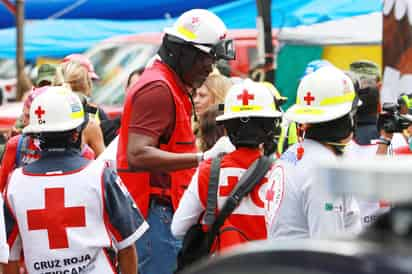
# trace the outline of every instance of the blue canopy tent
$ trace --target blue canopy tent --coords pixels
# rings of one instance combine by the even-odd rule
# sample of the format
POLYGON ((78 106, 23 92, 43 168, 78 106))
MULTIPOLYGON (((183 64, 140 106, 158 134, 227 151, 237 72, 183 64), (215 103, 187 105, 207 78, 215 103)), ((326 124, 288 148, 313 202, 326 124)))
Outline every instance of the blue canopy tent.
MULTIPOLYGON (((164 18, 167 14, 172 17, 176 17, 182 12, 193 7, 193 2, 184 0, 163 0, 147 1, 125 0, 120 1, 116 0, 31 0, 25 2, 25 16, 27 20, 54 18, 65 19, 80 19, 91 18, 100 19, 123 20, 150 19, 156 19, 164 18)), ((11 27, 15 25, 13 15, 0 0, 0 28, 11 27)), ((201 8, 207 8, 229 2, 226 0, 196 0, 196 7, 201 8)), ((5 0, 13 4, 16 1, 5 0)))
MULTIPOLYGON (((43 20, 27 22, 25 26, 25 56, 27 60, 32 60, 39 56, 60 57, 73 52, 82 52, 100 40, 116 35, 153 31, 162 31, 164 27, 173 23, 173 19, 122 21, 91 19, 60 19, 56 20, 43 20)), ((370 0, 366 1, 356 0, 290 0, 286 1, 274 0, 272 4, 272 24, 273 28, 289 27, 301 25, 308 25, 321 22, 379 11, 382 9, 380 0, 370 0)), ((255 0, 236 0, 210 9, 219 15, 229 28, 256 28, 256 5, 255 0)), ((15 58, 15 28, 0 30, 0 58, 15 58)), ((183 1, 158 0, 151 2, 162 3, 183 3, 183 1)), ((112 2, 108 0, 98 0, 101 5, 105 2, 112 2)), ((186 9, 194 8, 193 4, 187 4, 186 9)), ((34 2, 52 3, 47 0, 34 2)), ((89 0, 90 4, 97 1, 89 0)), ((121 5, 126 7, 125 1, 121 5)), ((142 1, 128 1, 133 3, 142 1)), ((147 13, 153 12, 147 9, 147 13)))

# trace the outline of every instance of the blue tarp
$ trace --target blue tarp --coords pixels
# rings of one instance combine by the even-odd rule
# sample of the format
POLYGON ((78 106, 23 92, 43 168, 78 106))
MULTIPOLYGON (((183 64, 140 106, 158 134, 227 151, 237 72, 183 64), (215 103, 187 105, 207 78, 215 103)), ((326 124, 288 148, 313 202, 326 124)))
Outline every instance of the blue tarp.
MULTIPOLYGON (((118 21, 86 19, 80 19, 72 20, 68 19, 66 20, 43 20, 30 23, 25 26, 24 35, 25 41, 24 45, 25 57, 28 60, 33 60, 38 57, 53 57, 58 58, 76 52, 83 52, 94 44, 106 38, 121 34, 131 34, 143 32, 161 32, 165 26, 170 24, 167 20, 129 21, 118 21)), ((8 29, 0 30, 0 58, 15 58, 16 32, 13 27, 8 29)))
MULTIPOLYGON (((293 27, 301 25, 308 25, 326 21, 366 14, 382 10, 382 0, 272 0, 272 25, 274 28, 287 27, 293 27)), ((229 28, 254 28, 256 24, 256 17, 257 13, 256 6, 256 0, 238 0, 230 3, 214 7, 210 9, 218 14, 225 22, 229 28)))
MULTIPOLYGON (((125 21, 82 19, 70 20, 42 20, 25 24, 25 57, 32 60, 39 56, 60 57, 73 52, 82 52, 100 40, 116 35, 128 34, 151 31, 162 31, 164 27, 173 23, 172 19, 125 21)), ((374 12, 382 10, 381 0, 274 0, 272 4, 272 24, 274 28, 305 25, 374 12)), ((255 0, 239 0, 211 8, 217 15, 221 17, 229 28, 256 28, 256 7, 255 0)), ((15 28, 0 30, 0 58, 15 58, 15 28)), ((175 1, 166 1, 162 2, 171 3, 175 1)), ((43 0, 48 2, 51 0, 43 0)))
MULTIPOLYGON (((152 19, 163 19, 167 13, 172 17, 178 16, 181 12, 193 7, 194 5, 192 1, 182 0, 151 0, 146 1, 142 0, 29 0, 25 2, 25 17, 30 20, 35 19, 45 19, 57 14, 61 14, 60 19, 82 19, 89 18, 100 19, 123 20, 152 19)), ((0 28, 11 27, 15 25, 13 16, 0 1, 0 28)), ((228 0, 196 0, 196 7, 201 8, 207 8, 229 2, 228 0)), ((16 2, 13 0, 12 3, 16 2)))

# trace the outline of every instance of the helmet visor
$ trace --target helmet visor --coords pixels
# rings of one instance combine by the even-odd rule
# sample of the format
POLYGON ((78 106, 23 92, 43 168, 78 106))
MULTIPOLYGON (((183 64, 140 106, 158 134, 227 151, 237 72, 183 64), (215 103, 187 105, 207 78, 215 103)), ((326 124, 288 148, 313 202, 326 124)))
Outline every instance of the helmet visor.
POLYGON ((235 50, 234 41, 231 39, 223 39, 225 40, 220 40, 216 45, 212 46, 211 52, 210 53, 216 58, 214 59, 234 60, 236 55, 235 50))
POLYGON ((205 43, 200 43, 188 41, 186 41, 182 39, 172 35, 167 35, 167 39, 171 42, 176 43, 193 45, 194 46, 199 46, 199 48, 207 48, 202 51, 204 51, 207 49, 209 54, 216 60, 222 59, 227 60, 234 60, 236 55, 234 43, 235 42, 231 39, 224 39, 215 44, 205 43))

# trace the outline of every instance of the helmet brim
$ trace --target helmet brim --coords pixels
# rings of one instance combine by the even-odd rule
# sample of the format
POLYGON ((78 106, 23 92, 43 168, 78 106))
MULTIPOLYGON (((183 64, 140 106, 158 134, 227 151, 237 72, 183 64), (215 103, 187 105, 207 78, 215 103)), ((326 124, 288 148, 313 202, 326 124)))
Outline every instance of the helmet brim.
POLYGON ((236 119, 249 117, 253 117, 272 118, 278 118, 282 117, 282 113, 277 111, 269 113, 264 112, 260 112, 258 113, 255 111, 245 111, 241 113, 232 113, 234 112, 223 114, 221 115, 216 117, 216 121, 223 121, 232 119, 236 119))
POLYGON ((76 129, 78 127, 84 122, 84 119, 79 119, 77 120, 64 123, 60 123, 59 125, 52 127, 48 126, 47 128, 42 126, 36 125, 29 125, 23 128, 22 132, 25 134, 34 134, 48 132, 62 132, 76 129))
POLYGON ((349 113, 352 109, 352 102, 348 102, 343 104, 331 106, 324 107, 308 107, 296 104, 291 107, 285 112, 284 117, 289 120, 299 123, 304 124, 318 123, 330 121, 340 118, 349 113))

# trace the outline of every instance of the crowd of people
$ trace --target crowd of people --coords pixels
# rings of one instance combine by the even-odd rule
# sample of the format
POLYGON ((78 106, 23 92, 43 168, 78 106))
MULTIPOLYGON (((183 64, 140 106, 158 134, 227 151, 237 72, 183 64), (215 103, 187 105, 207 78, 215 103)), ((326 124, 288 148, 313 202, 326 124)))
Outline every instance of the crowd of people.
POLYGON ((284 112, 281 105, 288 99, 282 96, 273 84, 245 79, 232 79, 217 69, 218 60, 232 60, 236 57, 233 41, 227 38, 224 22, 209 10, 195 9, 183 13, 171 27, 166 29, 159 51, 143 70, 132 72, 125 87, 125 99, 122 115, 115 119, 109 119, 103 109, 90 101, 94 78, 98 78, 90 61, 81 54, 68 55, 59 65, 44 64, 40 67, 36 84, 25 96, 21 118, 17 121, 6 144, 0 171, 0 188, 2 192, 0 216, 0 258, 4 273, 117 273, 170 274, 183 267, 176 264, 191 243, 190 234, 200 225, 202 231, 208 231, 230 199, 238 199, 238 204, 230 213, 206 250, 217 255, 232 247, 256 240, 285 240, 305 238, 328 239, 345 235, 356 237, 381 214, 390 210, 389 201, 366 200, 352 195, 334 196, 318 185, 316 164, 318 160, 335 161, 340 157, 366 158, 381 154, 412 153, 412 94, 402 94, 395 105, 379 107, 380 69, 375 63, 366 60, 354 61, 346 72, 323 59, 309 63, 300 80, 295 104, 284 112), (270 167, 243 197, 233 197, 244 175, 252 170, 261 159, 270 159, 270 167))

